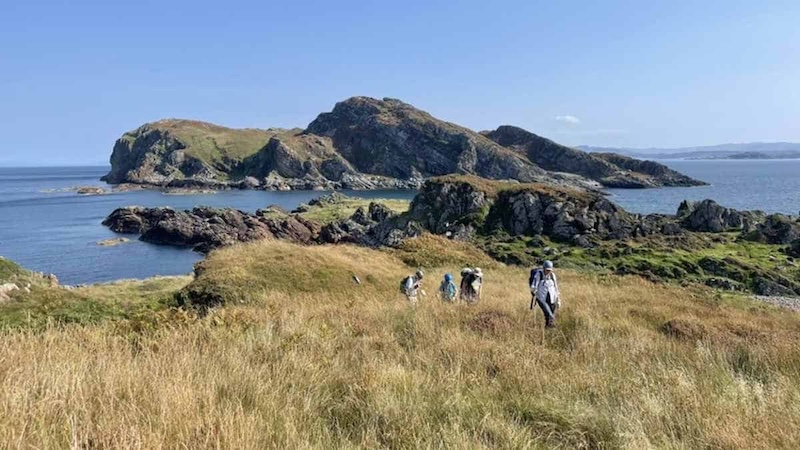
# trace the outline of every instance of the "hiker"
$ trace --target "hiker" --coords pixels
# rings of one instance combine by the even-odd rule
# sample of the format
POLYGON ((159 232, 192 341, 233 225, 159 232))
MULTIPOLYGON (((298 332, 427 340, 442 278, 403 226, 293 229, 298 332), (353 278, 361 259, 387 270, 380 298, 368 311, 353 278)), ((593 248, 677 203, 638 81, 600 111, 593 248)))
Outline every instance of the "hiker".
POLYGON ((414 275, 408 276, 403 279, 401 283, 401 291, 406 297, 409 302, 416 305, 419 294, 425 294, 421 289, 421 286, 424 275, 423 270, 417 270, 414 275))
POLYGON ((462 278, 460 285, 460 298, 464 301, 471 304, 476 303, 481 299, 483 276, 481 268, 466 268, 461 271, 462 278))
POLYGON ((543 312, 545 317, 545 328, 555 328, 555 314, 560 305, 560 294, 557 279, 552 261, 544 261, 542 268, 535 268, 530 271, 529 284, 532 297, 530 308, 532 310, 534 301, 539 305, 543 312))
POLYGON ((446 273, 442 282, 439 289, 439 293, 442 300, 446 302, 454 302, 456 298, 457 292, 457 287, 453 281, 453 277, 450 273, 446 273))

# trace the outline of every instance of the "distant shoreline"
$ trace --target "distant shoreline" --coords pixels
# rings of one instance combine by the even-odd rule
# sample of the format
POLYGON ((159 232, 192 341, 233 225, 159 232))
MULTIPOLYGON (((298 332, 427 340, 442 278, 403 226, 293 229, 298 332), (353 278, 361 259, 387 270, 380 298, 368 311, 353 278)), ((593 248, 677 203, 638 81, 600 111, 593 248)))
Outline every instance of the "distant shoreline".
POLYGON ((6 165, 0 164, 0 170, 7 169, 102 169, 106 170, 110 169, 111 165, 6 165))

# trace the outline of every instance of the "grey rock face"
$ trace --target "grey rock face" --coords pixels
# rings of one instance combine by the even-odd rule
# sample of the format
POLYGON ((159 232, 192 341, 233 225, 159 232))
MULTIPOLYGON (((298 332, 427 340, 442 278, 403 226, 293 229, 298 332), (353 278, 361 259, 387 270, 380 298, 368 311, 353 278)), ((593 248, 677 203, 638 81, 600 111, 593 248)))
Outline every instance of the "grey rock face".
POLYGON ((789 244, 796 240, 800 239, 800 222, 792 217, 779 214, 773 214, 766 217, 764 221, 756 225, 753 231, 746 236, 747 239, 764 243, 784 245, 789 244))
POLYGON ((758 277, 754 280, 753 289, 755 294, 763 296, 793 296, 799 294, 793 290, 774 281, 762 277, 758 277))
POLYGON ((632 237, 640 230, 640 218, 625 211, 599 195, 587 193, 572 195, 563 191, 531 190, 516 191, 511 190, 499 194, 489 214, 487 225, 494 228, 500 227, 512 235, 524 235, 528 236, 545 235, 560 241, 575 243, 582 246, 589 246, 589 238, 608 239, 622 239, 632 237))
POLYGON ((739 211, 721 206, 712 200, 708 199, 699 202, 683 201, 678 209, 677 215, 681 220, 682 226, 690 231, 709 232, 719 232, 731 230, 749 231, 757 223, 763 220, 765 213, 758 211, 739 211))
POLYGON ((181 150, 185 148, 185 144, 161 129, 148 125, 144 125, 138 129, 125 135, 115 143, 111 157, 111 171, 102 179, 111 184, 117 184, 126 182, 144 184, 161 185, 175 178, 194 177, 200 179, 214 180, 216 176, 211 169, 196 159, 186 156, 181 150))
POLYGON ((501 145, 515 150, 543 169, 552 171, 573 173, 600 182, 606 187, 617 188, 641 188, 661 186, 693 186, 705 184, 683 175, 661 164, 650 161, 641 161, 615 154, 596 154, 565 146, 517 127, 505 125, 482 134, 501 145))
POLYGON ((320 114, 307 128, 306 132, 330 138, 340 154, 361 172, 403 179, 421 176, 428 177, 453 173, 471 173, 494 179, 515 179, 523 181, 531 181, 545 172, 530 162, 473 131, 435 118, 427 113, 395 99, 378 100, 366 97, 355 97, 336 104, 332 112, 320 114))
POLYGON ((800 239, 796 239, 790 243, 786 250, 786 253, 790 256, 796 258, 800 258, 800 239))
POLYGON ((411 220, 418 222, 426 229, 435 234, 456 233, 460 228, 478 223, 484 218, 492 202, 487 193, 468 183, 427 182, 412 202, 408 215, 411 220))

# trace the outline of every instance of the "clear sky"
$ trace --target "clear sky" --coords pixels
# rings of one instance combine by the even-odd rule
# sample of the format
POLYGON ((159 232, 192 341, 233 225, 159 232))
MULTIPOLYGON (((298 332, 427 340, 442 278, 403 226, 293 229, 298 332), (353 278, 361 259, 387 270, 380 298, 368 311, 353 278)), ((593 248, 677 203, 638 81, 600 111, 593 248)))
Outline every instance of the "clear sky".
POLYGON ((512 123, 569 145, 668 147, 756 141, 800 141, 800 1, 710 0, 676 1, 365 1, 135 1, 6 0, 0 3, 0 164, 62 164, 105 163, 117 136, 146 122, 169 117, 193 118, 236 127, 305 126, 320 112, 330 110, 335 102, 354 95, 401 98, 441 118, 479 130, 512 123))

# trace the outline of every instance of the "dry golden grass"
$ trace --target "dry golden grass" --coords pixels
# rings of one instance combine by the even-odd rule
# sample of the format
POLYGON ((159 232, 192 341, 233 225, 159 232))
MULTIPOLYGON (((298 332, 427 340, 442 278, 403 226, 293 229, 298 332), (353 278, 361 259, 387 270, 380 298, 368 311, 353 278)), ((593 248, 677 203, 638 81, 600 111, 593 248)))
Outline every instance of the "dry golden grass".
POLYGON ((392 254, 347 246, 305 248, 267 241, 212 252, 196 285, 233 294, 241 304, 229 304, 202 318, 180 314, 156 328, 135 328, 119 322, 49 329, 43 332, 9 331, 0 335, 0 447, 12 448, 396 448, 797 448, 800 443, 800 321, 796 314, 716 299, 707 292, 651 284, 635 277, 605 277, 560 271, 565 305, 556 330, 543 335, 541 312, 530 312, 525 270, 498 266, 487 270, 483 303, 473 307, 439 303, 432 295, 443 272, 459 267, 428 268, 427 297, 414 309, 398 294, 399 279, 412 270, 392 254), (359 275, 362 285, 353 284, 351 274, 359 275))

